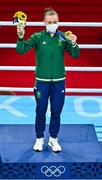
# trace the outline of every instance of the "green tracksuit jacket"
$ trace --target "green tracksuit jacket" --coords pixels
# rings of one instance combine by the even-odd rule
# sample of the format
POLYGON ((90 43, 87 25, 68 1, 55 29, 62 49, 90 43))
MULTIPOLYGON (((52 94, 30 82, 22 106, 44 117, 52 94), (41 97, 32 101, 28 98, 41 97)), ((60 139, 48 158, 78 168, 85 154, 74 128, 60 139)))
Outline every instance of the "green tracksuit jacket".
POLYGON ((50 34, 45 31, 47 30, 44 30, 37 33, 32 34, 30 38, 26 41, 23 39, 18 39, 16 49, 18 53, 23 54, 27 52, 29 50, 34 47, 35 48, 36 56, 36 72, 35 70, 36 75, 36 79, 44 81, 57 81, 65 79, 65 72, 64 59, 64 55, 65 49, 72 57, 77 58, 79 57, 79 48, 77 44, 73 45, 72 46, 72 42, 70 40, 66 40, 63 34, 59 31, 58 31, 52 38, 50 34))

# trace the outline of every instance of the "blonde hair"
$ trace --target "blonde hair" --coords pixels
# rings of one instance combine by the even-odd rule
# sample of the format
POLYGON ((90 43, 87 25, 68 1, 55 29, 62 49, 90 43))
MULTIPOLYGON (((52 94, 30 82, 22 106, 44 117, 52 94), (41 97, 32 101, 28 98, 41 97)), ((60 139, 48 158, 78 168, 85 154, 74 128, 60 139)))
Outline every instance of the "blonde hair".
POLYGON ((56 11, 52 8, 46 8, 44 11, 44 19, 45 19, 47 15, 53 15, 57 14, 58 17, 58 15, 57 11, 56 11))

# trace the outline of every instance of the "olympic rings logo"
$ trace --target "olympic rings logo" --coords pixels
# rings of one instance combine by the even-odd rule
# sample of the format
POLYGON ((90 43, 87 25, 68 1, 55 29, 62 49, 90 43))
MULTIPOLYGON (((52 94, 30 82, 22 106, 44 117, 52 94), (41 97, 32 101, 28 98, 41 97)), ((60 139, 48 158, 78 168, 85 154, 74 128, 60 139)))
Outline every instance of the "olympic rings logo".
POLYGON ((52 166, 50 167, 46 166, 42 166, 41 168, 41 172, 47 176, 48 177, 54 176, 57 177, 61 176, 61 173, 62 175, 65 171, 65 167, 63 166, 55 167, 57 166, 52 166))

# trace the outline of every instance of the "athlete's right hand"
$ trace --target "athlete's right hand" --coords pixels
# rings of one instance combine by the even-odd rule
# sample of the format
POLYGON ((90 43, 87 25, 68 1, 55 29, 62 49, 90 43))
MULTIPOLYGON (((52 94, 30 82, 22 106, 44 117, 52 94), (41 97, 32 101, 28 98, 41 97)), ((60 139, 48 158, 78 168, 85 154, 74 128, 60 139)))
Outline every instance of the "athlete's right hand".
POLYGON ((25 33, 25 29, 21 27, 17 27, 17 33, 19 38, 23 38, 25 33))

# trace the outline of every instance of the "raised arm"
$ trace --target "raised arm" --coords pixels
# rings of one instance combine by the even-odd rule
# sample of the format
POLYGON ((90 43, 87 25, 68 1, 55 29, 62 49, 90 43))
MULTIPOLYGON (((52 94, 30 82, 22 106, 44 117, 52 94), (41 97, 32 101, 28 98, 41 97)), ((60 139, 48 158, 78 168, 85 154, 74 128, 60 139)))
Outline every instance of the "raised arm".
POLYGON ((79 47, 76 42, 77 38, 77 36, 71 33, 70 32, 69 36, 66 36, 65 47, 65 48, 72 57, 77 58, 79 57, 80 53, 79 47))
POLYGON ((19 30, 21 29, 17 29, 18 38, 16 46, 16 50, 19 54, 23 54, 30 50, 31 48, 35 47, 36 49, 37 45, 37 35, 36 34, 38 33, 36 33, 32 35, 31 36, 28 40, 25 41, 24 38, 25 30, 23 29, 19 30))

